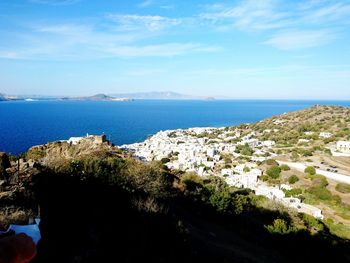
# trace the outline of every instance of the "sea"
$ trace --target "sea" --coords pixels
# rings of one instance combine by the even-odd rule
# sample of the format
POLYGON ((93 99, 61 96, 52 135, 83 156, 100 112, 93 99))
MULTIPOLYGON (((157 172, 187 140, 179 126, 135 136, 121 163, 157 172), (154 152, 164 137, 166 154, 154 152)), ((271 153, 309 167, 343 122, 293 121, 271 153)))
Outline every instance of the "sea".
POLYGON ((197 127, 221 127, 232 126, 244 123, 253 123, 272 116, 306 108, 316 104, 350 106, 350 101, 305 101, 283 100, 215 100, 211 101, 173 100, 135 100, 126 102, 108 101, 10 101, 0 102, 0 150, 15 155, 25 152, 32 146, 54 141, 88 135, 100 135, 104 134, 116 145, 128 144, 142 141, 161 130, 197 127))

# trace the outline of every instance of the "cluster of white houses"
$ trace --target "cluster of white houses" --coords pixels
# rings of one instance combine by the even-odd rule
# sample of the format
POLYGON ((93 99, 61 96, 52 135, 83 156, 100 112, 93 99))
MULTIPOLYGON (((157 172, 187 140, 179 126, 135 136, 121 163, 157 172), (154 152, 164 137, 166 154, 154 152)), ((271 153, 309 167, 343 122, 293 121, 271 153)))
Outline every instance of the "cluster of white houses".
MULTIPOLYGON (((286 198, 284 192, 280 186, 270 186, 258 179, 264 173, 257 166, 256 161, 265 161, 271 153, 267 154, 269 148, 275 145, 275 141, 260 141, 255 138, 254 132, 242 137, 238 131, 228 131, 224 128, 193 128, 184 130, 180 129, 174 130, 161 131, 143 142, 118 147, 126 151, 132 152, 135 158, 144 161, 161 160, 166 158, 165 165, 171 169, 177 169, 189 172, 194 172, 201 176, 220 176, 226 181, 228 185, 240 188, 249 188, 255 191, 256 194, 265 196, 270 199, 281 203, 300 212, 306 213, 318 218, 323 218, 321 210, 317 208, 303 203, 297 198, 286 198), (236 157, 241 155, 235 152, 237 145, 244 145, 248 144, 254 151, 251 161, 238 165, 233 168, 225 168, 225 162, 222 158, 222 154, 229 154, 236 157)), ((283 187, 291 189, 288 185, 283 187)))

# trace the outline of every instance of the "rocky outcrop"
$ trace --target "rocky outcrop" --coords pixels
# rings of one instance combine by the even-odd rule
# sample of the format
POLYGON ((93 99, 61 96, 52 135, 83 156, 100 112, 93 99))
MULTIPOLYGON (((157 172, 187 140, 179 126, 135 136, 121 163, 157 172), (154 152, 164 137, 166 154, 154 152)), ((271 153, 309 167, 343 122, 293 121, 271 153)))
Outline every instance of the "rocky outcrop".
POLYGON ((6 153, 2 152, 0 152, 0 179, 8 180, 7 179, 7 174, 6 169, 11 167, 11 162, 10 164, 9 158, 6 153))
POLYGON ((52 168, 56 168, 65 167, 70 161, 75 160, 83 159, 89 157, 98 157, 109 156, 121 151, 114 147, 113 147, 107 139, 106 141, 104 136, 90 136, 89 137, 75 138, 80 140, 74 140, 74 142, 64 141, 53 142, 43 145, 31 147, 27 153, 27 159, 34 159, 39 163, 45 166, 52 168))

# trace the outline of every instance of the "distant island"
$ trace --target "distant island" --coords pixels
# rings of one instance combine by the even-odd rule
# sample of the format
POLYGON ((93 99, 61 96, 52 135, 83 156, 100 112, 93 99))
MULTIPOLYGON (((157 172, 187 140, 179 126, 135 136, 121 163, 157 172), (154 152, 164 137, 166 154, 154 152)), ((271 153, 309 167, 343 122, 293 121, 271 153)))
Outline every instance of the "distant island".
POLYGON ((213 97, 207 97, 188 95, 168 91, 166 92, 152 92, 130 93, 126 93, 106 94, 102 93, 91 96, 53 96, 31 95, 8 95, 0 93, 0 101, 26 101, 49 100, 60 100, 83 101, 131 101, 136 99, 141 100, 206 100, 211 101, 216 99, 213 97))

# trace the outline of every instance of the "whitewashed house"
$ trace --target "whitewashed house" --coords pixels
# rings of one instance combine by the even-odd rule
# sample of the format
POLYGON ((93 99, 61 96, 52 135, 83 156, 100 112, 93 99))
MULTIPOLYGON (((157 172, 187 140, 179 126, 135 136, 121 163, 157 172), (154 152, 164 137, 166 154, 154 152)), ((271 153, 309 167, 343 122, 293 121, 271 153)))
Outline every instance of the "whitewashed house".
POLYGON ((221 176, 233 176, 234 175, 234 171, 231 169, 222 169, 221 172, 221 176))
POLYGON ((325 139, 330 138, 334 135, 332 133, 328 132, 321 132, 319 135, 320 138, 324 138, 325 139))
POLYGON ((271 200, 280 200, 284 198, 285 196, 284 192, 281 190, 275 187, 271 187, 266 185, 258 185, 258 186, 255 192, 257 196, 258 195, 262 195, 266 197, 271 200))
POLYGON ((350 153, 350 141, 338 141, 336 145, 337 152, 338 151, 344 153, 350 153))
POLYGON ((275 141, 269 140, 265 141, 263 141, 262 144, 262 146, 270 148, 271 147, 275 145, 276 144, 275 141))

